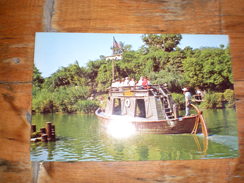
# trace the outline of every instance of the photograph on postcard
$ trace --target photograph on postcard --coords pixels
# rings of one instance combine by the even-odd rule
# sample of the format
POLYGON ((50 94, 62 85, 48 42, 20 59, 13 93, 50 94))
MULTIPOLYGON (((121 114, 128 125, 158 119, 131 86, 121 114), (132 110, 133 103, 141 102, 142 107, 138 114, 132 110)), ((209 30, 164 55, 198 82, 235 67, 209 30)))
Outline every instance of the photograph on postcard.
POLYGON ((34 66, 33 71, 32 107, 31 146, 31 161, 134 161, 157 160, 179 160, 202 159, 231 158, 239 156, 238 145, 237 122, 231 59, 228 36, 224 35, 157 34, 112 34, 90 33, 36 33, 34 66))

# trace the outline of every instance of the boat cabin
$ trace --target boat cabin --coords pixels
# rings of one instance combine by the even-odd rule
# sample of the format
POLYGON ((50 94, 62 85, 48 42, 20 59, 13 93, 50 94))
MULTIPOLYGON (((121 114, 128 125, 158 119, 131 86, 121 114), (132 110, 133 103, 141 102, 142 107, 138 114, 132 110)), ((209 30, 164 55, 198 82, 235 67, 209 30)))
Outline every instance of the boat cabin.
POLYGON ((106 115, 118 115, 143 118, 147 120, 155 120, 174 119, 178 117, 178 112, 177 107, 173 100, 171 95, 168 90, 164 87, 159 85, 150 85, 145 88, 141 86, 125 87, 111 87, 109 91, 109 95, 107 101, 107 105, 105 111, 106 115))

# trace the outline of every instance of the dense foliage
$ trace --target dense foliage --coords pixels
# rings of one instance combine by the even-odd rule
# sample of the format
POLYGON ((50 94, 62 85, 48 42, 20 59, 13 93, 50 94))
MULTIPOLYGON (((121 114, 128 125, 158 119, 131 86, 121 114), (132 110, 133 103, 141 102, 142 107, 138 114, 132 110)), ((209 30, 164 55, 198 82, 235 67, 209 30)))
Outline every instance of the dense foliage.
MULTIPOLYGON (((130 77, 139 80, 140 76, 148 76, 152 84, 158 84, 167 83, 170 91, 175 93, 174 98, 180 102, 182 99, 181 88, 187 86, 194 90, 195 87, 200 87, 202 90, 209 91, 206 97, 206 101, 210 101, 211 105, 204 104, 206 108, 218 107, 220 100, 228 101, 228 106, 233 106, 233 85, 229 47, 225 48, 221 44, 219 48, 204 48, 194 49, 188 46, 183 49, 179 48, 178 46, 182 38, 180 34, 146 34, 141 37, 144 43, 139 50, 132 50, 130 45, 123 44, 123 50, 122 59, 115 61, 115 77, 118 78, 130 77), (213 93, 222 93, 221 96, 213 93)), ((33 110, 37 112, 75 112, 79 111, 86 112, 92 112, 97 108, 99 104, 98 100, 87 100, 92 95, 99 95, 106 92, 112 81, 112 64, 111 60, 106 60, 106 56, 100 56, 100 59, 88 62, 86 67, 80 67, 77 61, 67 67, 63 67, 58 70, 47 78, 43 78, 37 68, 34 66, 33 87, 33 110)))

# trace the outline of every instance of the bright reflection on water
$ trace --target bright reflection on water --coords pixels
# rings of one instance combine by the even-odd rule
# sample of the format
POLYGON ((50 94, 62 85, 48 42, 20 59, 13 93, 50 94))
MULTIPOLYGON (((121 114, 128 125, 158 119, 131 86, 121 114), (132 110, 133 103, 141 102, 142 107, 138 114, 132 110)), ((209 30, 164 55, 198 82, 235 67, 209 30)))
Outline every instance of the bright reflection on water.
POLYGON ((209 140, 207 140, 201 135, 180 134, 174 135, 150 134, 145 134, 135 133, 134 128, 122 121, 114 121, 118 124, 113 123, 106 129, 102 128, 101 124, 95 115, 67 114, 53 114, 43 115, 39 114, 33 115, 33 124, 37 124, 37 130, 46 125, 45 122, 50 121, 54 123, 56 127, 56 134, 59 139, 55 142, 47 143, 31 143, 31 157, 32 161, 116 161, 139 160, 171 160, 194 159, 225 158, 229 158, 238 156, 238 146, 235 109, 225 109, 223 110, 210 110, 204 111, 204 115, 209 131, 209 140))
POLYGON ((136 134, 136 130, 135 126, 131 123, 127 121, 121 120, 112 121, 111 122, 107 124, 106 128, 106 132, 113 137, 119 139, 127 138, 132 136, 136 134))

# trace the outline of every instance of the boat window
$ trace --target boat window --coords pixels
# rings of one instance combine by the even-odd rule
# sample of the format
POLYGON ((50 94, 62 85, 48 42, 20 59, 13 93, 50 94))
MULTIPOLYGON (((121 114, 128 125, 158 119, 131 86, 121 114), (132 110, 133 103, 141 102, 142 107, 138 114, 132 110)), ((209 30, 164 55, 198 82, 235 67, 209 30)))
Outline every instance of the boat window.
POLYGON ((121 99, 119 98, 115 98, 113 101, 113 114, 117 115, 121 115, 121 99))
POLYGON ((146 116, 145 106, 145 102, 144 99, 136 99, 136 105, 135 116, 137 117, 141 117, 145 118, 146 116))

